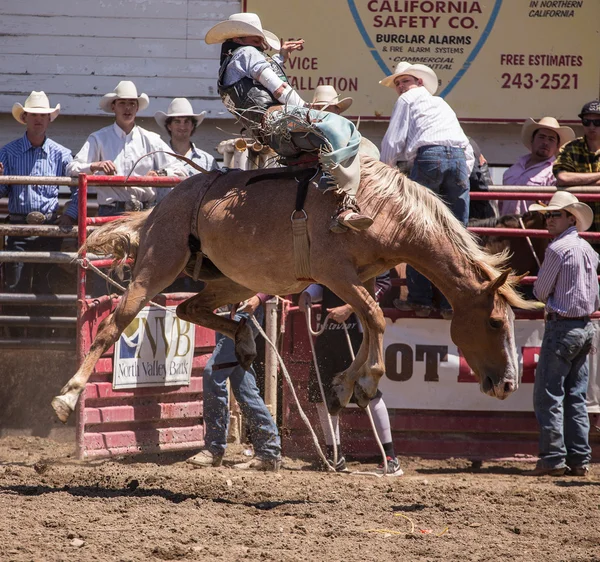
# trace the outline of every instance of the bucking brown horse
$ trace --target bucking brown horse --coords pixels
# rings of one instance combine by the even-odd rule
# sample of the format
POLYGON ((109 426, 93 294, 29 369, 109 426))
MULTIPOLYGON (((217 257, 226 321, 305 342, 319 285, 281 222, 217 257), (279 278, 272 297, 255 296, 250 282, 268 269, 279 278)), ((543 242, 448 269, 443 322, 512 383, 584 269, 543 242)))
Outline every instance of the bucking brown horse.
POLYGON ((364 339, 355 360, 345 372, 338 374, 327 402, 332 413, 345 406, 354 392, 360 406, 365 407, 376 392, 379 379, 384 372, 382 347, 385 324, 383 314, 373 297, 374 277, 405 261, 427 276, 446 295, 454 310, 450 334, 475 373, 484 393, 503 400, 518 387, 518 363, 514 337, 514 315, 510 306, 532 309, 537 304, 525 301, 513 289, 516 280, 508 270, 501 272, 506 256, 486 254, 434 193, 406 178, 396 170, 369 157, 362 157, 358 203, 364 212, 375 219, 368 231, 333 234, 328 227, 337 204, 334 194, 310 188, 305 203, 310 250, 310 279, 296 278, 290 217, 295 207, 296 179, 281 169, 219 172, 194 176, 181 183, 151 212, 135 213, 101 227, 91 235, 85 248, 97 254, 111 254, 117 259, 134 258, 131 283, 112 314, 102 322, 83 364, 51 403, 62 422, 67 419, 101 355, 113 345, 123 330, 155 295, 172 283, 190 260, 189 234, 196 234, 209 267, 201 266, 198 277, 208 282, 203 290, 177 307, 177 316, 235 339, 237 359, 247 368, 255 356, 255 346, 249 325, 216 315, 213 311, 222 305, 242 301, 259 292, 283 295, 301 292, 312 280, 325 285, 353 307, 364 328, 364 339))

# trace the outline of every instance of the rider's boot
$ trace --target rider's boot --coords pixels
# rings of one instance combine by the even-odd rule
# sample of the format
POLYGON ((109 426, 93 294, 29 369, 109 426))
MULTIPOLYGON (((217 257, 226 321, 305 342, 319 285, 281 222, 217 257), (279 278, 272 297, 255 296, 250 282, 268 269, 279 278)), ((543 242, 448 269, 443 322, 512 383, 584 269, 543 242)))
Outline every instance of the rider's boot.
POLYGON ((357 155, 351 159, 346 161, 342 164, 338 164, 327 167, 327 173, 331 178, 330 182, 336 189, 336 193, 339 194, 340 199, 338 208, 332 218, 330 225, 331 232, 340 233, 345 232, 349 229, 359 231, 368 229, 373 224, 373 219, 360 211, 355 197, 360 181, 360 157, 357 155))

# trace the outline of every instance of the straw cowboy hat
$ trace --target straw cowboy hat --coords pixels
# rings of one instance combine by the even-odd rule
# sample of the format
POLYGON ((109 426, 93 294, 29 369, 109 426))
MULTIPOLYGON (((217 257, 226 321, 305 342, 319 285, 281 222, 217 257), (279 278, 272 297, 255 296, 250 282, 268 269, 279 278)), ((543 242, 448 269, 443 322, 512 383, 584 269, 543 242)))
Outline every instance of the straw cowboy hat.
POLYGON ((113 101, 120 99, 137 99, 139 106, 139 111, 141 111, 148 107, 149 103, 149 97, 144 93, 138 95, 137 89, 134 83, 130 81, 121 81, 112 92, 105 94, 100 101, 99 105, 101 109, 108 113, 114 113, 111 106, 113 101))
POLYGON ((395 88, 394 80, 399 76, 403 74, 405 70, 411 66, 411 63, 404 61, 400 61, 396 66, 392 75, 388 76, 380 81, 379 82, 381 85, 392 88, 395 88))
POLYGON ((542 128, 554 130, 559 135, 559 147, 577 138, 574 132, 570 127, 563 126, 561 127, 556 119, 552 117, 543 117, 537 122, 530 118, 526 120, 522 127, 521 134, 522 143, 530 150, 532 149, 532 138, 535 131, 542 128))
POLYGON ((272 32, 263 29, 261 21, 258 15, 254 13, 237 13, 230 15, 228 20, 220 22, 211 28, 207 33, 204 40, 208 44, 213 44, 222 43, 227 40, 239 37, 256 36, 262 37, 269 46, 274 50, 279 51, 281 47, 278 37, 272 32))
POLYGON ((39 92, 33 91, 25 101, 24 105, 17 103, 13 104, 12 113, 13 117, 21 124, 26 124, 23 118, 23 113, 46 114, 50 114, 50 121, 54 121, 60 112, 60 104, 57 104, 55 108, 51 108, 47 95, 42 91, 39 92))
POLYGON ((202 122, 206 114, 206 110, 198 114, 194 114, 191 103, 185 98, 174 98, 171 102, 166 113, 159 111, 155 113, 154 117, 159 126, 166 130, 166 122, 169 117, 191 117, 196 119, 198 125, 202 122))
POLYGON ((587 231, 593 223, 594 215, 593 211, 587 204, 580 202, 572 193, 565 191, 557 191, 553 196, 547 206, 536 204, 529 205, 529 211, 537 211, 542 213, 559 210, 564 210, 573 215, 576 219, 576 227, 579 232, 587 231))
POLYGON ((343 112, 351 106, 353 102, 353 98, 347 97, 340 100, 339 95, 333 86, 329 85, 321 85, 316 88, 310 106, 318 108, 325 108, 332 106, 337 107, 341 113, 343 112))

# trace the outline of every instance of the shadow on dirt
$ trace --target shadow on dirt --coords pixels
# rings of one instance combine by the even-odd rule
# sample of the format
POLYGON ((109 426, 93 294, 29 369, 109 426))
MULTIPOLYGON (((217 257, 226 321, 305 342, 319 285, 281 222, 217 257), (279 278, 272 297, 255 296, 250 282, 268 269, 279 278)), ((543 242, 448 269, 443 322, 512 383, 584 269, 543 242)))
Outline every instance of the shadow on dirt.
POLYGON ((65 486, 58 488, 47 486, 32 486, 26 485, 0 486, 0 494, 15 494, 21 496, 40 496, 55 493, 67 493, 75 497, 96 498, 115 498, 130 497, 139 498, 158 497, 175 504, 190 500, 211 501, 215 503, 251 507, 261 510, 269 510, 286 505, 303 505, 336 504, 338 500, 311 501, 307 500, 290 500, 247 502, 237 502, 226 498, 202 496, 198 494, 191 494, 177 493, 161 488, 141 488, 134 479, 124 488, 117 489, 98 486, 65 486))

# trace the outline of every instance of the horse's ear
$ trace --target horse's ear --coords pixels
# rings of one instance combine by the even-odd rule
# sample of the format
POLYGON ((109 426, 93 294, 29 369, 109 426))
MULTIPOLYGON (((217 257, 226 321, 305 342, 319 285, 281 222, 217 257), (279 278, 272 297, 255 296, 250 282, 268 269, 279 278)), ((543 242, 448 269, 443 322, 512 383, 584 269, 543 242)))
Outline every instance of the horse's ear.
POLYGON ((506 270, 498 277, 495 280, 491 281, 489 285, 486 290, 490 295, 498 291, 506 282, 510 273, 510 270, 506 270))

